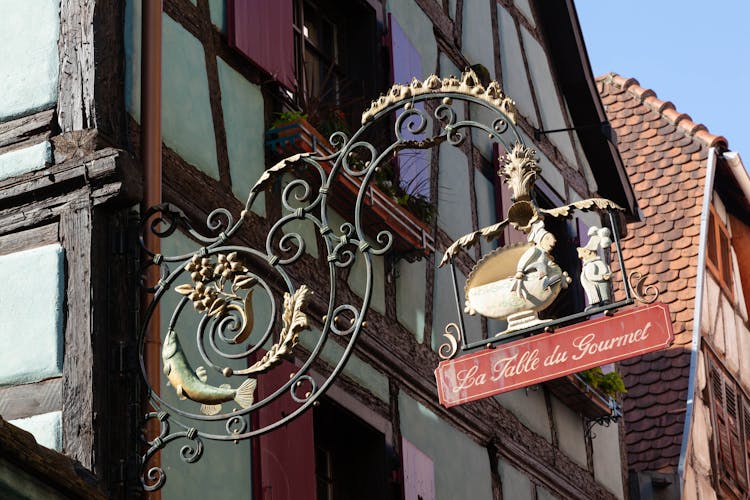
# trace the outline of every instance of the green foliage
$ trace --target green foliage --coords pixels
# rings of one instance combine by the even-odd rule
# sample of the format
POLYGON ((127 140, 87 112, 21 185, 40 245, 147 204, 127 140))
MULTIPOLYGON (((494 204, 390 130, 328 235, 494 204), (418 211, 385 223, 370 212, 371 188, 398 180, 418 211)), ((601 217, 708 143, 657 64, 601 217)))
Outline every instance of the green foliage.
POLYGON ((403 186, 398 183, 393 181, 394 175, 391 166, 386 164, 380 167, 376 172, 374 178, 374 182, 382 191, 399 205, 404 207, 419 219, 427 223, 431 222, 435 216, 436 212, 436 206, 426 197, 416 192, 418 189, 413 180, 409 185, 403 186))
POLYGON ((292 110, 287 110, 274 114, 278 117, 271 125, 271 129, 276 128, 284 124, 292 122, 303 119, 305 120, 309 117, 307 114, 300 111, 292 110))
POLYGON ((627 391, 621 376, 615 371, 605 374, 602 372, 601 368, 597 367, 585 371, 578 374, 582 380, 590 386, 606 395, 614 398, 621 394, 625 394, 627 391))

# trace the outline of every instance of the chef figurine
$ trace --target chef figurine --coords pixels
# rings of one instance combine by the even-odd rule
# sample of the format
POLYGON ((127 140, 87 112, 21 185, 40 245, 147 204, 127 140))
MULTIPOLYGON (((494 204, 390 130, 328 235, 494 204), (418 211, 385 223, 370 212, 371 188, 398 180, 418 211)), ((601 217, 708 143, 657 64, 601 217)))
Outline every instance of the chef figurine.
POLYGON ((516 281, 511 290, 516 292, 518 296, 526 298, 526 294, 521 286, 525 276, 534 271, 538 272, 538 279, 542 280, 542 289, 547 289, 554 284, 561 281, 562 277, 558 275, 550 276, 550 266, 554 261, 550 253, 554 247, 556 242, 554 235, 545 229, 543 220, 539 220, 533 224, 527 240, 534 243, 519 259, 517 265, 517 271, 514 277, 516 281))
POLYGON ((593 226, 588 230, 589 240, 586 245, 577 249, 578 255, 582 262, 581 282, 590 305, 586 309, 611 302, 611 270, 608 264, 603 261, 598 253, 598 248, 608 248, 612 242, 610 238, 610 229, 593 226))

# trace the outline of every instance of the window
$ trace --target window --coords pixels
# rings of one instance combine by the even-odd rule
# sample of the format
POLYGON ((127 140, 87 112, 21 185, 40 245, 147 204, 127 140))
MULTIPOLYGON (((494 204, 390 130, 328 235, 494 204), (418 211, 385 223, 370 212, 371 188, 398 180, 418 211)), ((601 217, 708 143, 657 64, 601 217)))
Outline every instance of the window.
POLYGON ((285 94, 308 116, 308 120, 326 137, 335 130, 358 126, 360 113, 385 86, 388 75, 385 67, 375 10, 363 0, 340 2, 333 0, 228 0, 227 5, 229 43, 285 89, 285 94))
POLYGON ((710 208, 708 227, 707 250, 707 267, 727 295, 733 300, 732 258, 731 241, 728 229, 717 213, 713 205, 710 208))
POLYGON ((377 79, 379 66, 377 26, 374 10, 362 1, 338 2, 328 0, 293 0, 294 63, 297 87, 292 97, 307 116, 309 121, 326 137, 336 130, 352 130, 359 126, 359 116, 384 84, 377 79))
POLYGON ((328 399, 322 399, 320 405, 314 409, 315 448, 315 464, 317 500, 345 500, 349 499, 368 500, 380 500, 394 497, 388 493, 387 453, 385 436, 345 409, 328 399))
POLYGON ((713 440, 714 456, 717 464, 715 468, 716 478, 723 489, 737 496, 744 496, 748 489, 747 469, 748 437, 748 426, 750 422, 750 415, 748 411, 750 404, 738 388, 734 381, 728 376, 717 362, 707 356, 709 367, 709 398, 714 430, 713 440))

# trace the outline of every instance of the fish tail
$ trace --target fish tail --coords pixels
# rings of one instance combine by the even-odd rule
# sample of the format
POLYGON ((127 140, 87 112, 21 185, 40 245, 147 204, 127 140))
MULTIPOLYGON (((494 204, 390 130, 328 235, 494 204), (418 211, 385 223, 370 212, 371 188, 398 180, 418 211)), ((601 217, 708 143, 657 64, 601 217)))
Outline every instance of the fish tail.
POLYGON ((246 408, 252 405, 254 401, 254 394, 257 384, 257 379, 246 379, 238 388, 234 397, 234 401, 242 408, 246 408))
POLYGON ((201 413, 205 415, 214 415, 218 414, 221 410, 222 406, 221 404, 212 405, 202 404, 200 408, 201 413))

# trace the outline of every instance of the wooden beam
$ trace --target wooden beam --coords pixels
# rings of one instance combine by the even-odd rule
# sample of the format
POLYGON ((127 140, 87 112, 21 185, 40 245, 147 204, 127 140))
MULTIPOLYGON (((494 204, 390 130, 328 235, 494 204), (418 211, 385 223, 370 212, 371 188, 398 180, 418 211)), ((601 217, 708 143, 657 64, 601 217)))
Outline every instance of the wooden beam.
POLYGON ((42 483, 60 492, 65 498, 85 498, 93 500, 103 500, 107 498, 99 488, 95 477, 81 467, 72 459, 60 453, 37 444, 31 434, 10 424, 0 417, 0 443, 3 451, 1 460, 27 473, 42 483))
POLYGON ((0 387, 0 415, 9 420, 12 420, 62 410, 62 382, 60 378, 55 378, 36 383, 13 386, 0 387))
POLYGON ((30 139, 41 135, 45 138, 49 137, 55 111, 54 109, 48 109, 10 121, 0 123, 0 149, 17 143, 26 141, 30 139))
POLYGON ((63 131, 77 130, 95 127, 94 116, 94 0, 60 0, 60 32, 58 44, 60 61, 59 66, 57 117, 59 128, 63 131))
POLYGON ((62 443, 64 453, 80 462, 85 467, 90 469, 94 466, 93 393, 93 351, 92 347, 91 288, 91 206, 83 202, 77 205, 71 206, 61 214, 60 221, 61 242, 65 248, 66 268, 66 315, 63 369, 63 390, 62 443))

